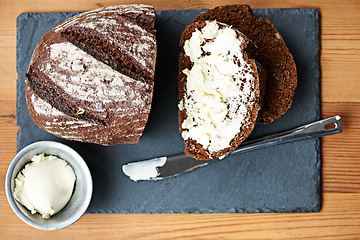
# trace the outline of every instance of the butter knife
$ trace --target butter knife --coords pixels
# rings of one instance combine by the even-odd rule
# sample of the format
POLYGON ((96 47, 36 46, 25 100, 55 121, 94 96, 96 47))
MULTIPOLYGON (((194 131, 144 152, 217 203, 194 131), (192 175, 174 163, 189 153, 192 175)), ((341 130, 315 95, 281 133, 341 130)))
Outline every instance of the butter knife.
POLYGON ((122 169, 125 175, 127 175, 132 181, 147 180, 158 180, 178 175, 223 159, 227 156, 251 151, 275 145, 306 139, 314 138, 342 132, 342 124, 340 115, 330 118, 318 121, 298 127, 294 129, 266 136, 258 139, 245 141, 241 144, 240 144, 238 148, 219 159, 205 160, 196 160, 183 153, 176 155, 166 156, 130 163, 123 165, 122 169))

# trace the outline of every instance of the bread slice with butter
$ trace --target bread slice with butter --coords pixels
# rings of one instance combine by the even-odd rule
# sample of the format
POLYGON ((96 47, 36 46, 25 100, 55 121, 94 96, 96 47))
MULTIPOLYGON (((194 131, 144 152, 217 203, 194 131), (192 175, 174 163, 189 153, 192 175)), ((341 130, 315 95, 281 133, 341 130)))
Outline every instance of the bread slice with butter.
POLYGON ((221 157, 233 150, 250 134, 255 125, 260 107, 260 86, 259 73, 256 62, 253 56, 254 48, 249 38, 230 26, 214 21, 199 21, 189 24, 181 35, 180 44, 182 48, 179 58, 179 127, 186 147, 185 153, 199 160, 206 160, 221 157))
POLYGON ((297 71, 294 59, 280 33, 268 19, 264 18, 256 18, 252 10, 249 5, 234 4, 230 5, 218 6, 208 10, 196 17, 193 21, 215 20, 222 23, 230 25, 247 36, 253 43, 257 47, 256 52, 256 59, 261 65, 265 69, 267 78, 265 95, 261 111, 258 118, 258 122, 262 124, 266 124, 270 123, 284 115, 291 106, 297 85, 297 71))

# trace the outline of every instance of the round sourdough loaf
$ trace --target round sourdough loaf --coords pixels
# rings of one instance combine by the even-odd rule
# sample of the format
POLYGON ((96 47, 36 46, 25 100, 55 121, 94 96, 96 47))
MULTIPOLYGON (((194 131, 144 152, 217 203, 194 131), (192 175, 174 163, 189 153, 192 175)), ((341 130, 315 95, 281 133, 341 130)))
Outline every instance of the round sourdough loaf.
POLYGON ((252 55, 254 47, 246 36, 230 26, 214 21, 199 21, 189 24, 181 35, 180 44, 182 50, 179 56, 179 83, 178 87, 179 97, 179 127, 186 147, 185 153, 199 160, 206 160, 221 157, 233 150, 250 134, 255 125, 260 107, 260 85, 257 64, 252 55))
POLYGON ((297 84, 297 75, 296 66, 293 58, 281 35, 268 19, 260 18, 256 18, 251 9, 248 5, 235 4, 231 5, 219 6, 206 11, 195 18, 193 22, 208 20, 215 20, 232 26, 248 37, 257 46, 256 59, 264 68, 267 76, 265 96, 262 104, 262 108, 257 121, 264 124, 269 123, 282 116, 288 110, 292 103, 297 84))
POLYGON ((26 98, 30 115, 37 126, 46 131, 64 139, 108 145, 123 143, 135 143, 139 141, 148 119, 151 105, 154 83, 154 75, 157 49, 154 26, 155 18, 154 7, 146 5, 119 5, 95 10, 77 15, 65 21, 44 35, 34 51, 26 77, 26 98))

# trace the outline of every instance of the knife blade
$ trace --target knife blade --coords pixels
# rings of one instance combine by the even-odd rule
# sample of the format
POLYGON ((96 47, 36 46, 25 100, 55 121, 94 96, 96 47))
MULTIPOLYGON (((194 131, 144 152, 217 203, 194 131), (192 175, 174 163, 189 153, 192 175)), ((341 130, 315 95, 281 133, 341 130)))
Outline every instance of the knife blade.
POLYGON ((266 136, 258 139, 245 141, 241 144, 240 144, 238 148, 219 159, 205 160, 197 160, 183 153, 176 155, 166 156, 130 163, 123 165, 122 169, 125 175, 127 175, 132 181, 147 180, 158 180, 179 175, 180 174, 191 171, 197 168, 206 166, 210 164, 218 161, 230 155, 247 152, 275 145, 301 140, 319 137, 342 132, 343 128, 340 116, 336 116, 311 123, 286 131, 266 136))

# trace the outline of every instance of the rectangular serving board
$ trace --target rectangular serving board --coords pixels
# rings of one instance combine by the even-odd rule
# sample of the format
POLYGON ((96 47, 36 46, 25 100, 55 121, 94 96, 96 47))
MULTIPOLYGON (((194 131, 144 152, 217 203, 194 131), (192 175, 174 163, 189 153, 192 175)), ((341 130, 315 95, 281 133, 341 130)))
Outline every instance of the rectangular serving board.
MULTIPOLYGON (((227 158, 221 161, 176 177, 157 181, 148 181, 134 182, 124 175, 121 169, 122 165, 130 162, 183 152, 184 145, 178 130, 177 113, 177 86, 178 56, 179 50, 178 43, 181 32, 194 18, 205 10, 156 10, 156 21, 158 52, 153 103, 148 123, 139 144, 135 145, 126 144, 109 147, 63 140, 41 130, 33 122, 29 115, 25 99, 25 76, 32 53, 43 34, 47 32, 64 20, 77 14, 73 12, 57 13, 25 13, 18 16, 17 23, 17 124, 19 128, 17 139, 17 147, 18 151, 29 144, 43 140, 52 140, 65 143, 79 152, 89 166, 93 179, 94 186, 93 197, 87 213, 226 213, 249 212, 315 212, 321 210, 320 165, 320 139, 305 140, 272 147, 227 158)), ((250 137, 253 138, 290 129, 320 119, 319 13, 314 9, 254 9, 255 16, 268 18, 281 33, 295 60, 298 72, 298 85, 292 106, 284 116, 268 125, 257 125, 250 137)))

